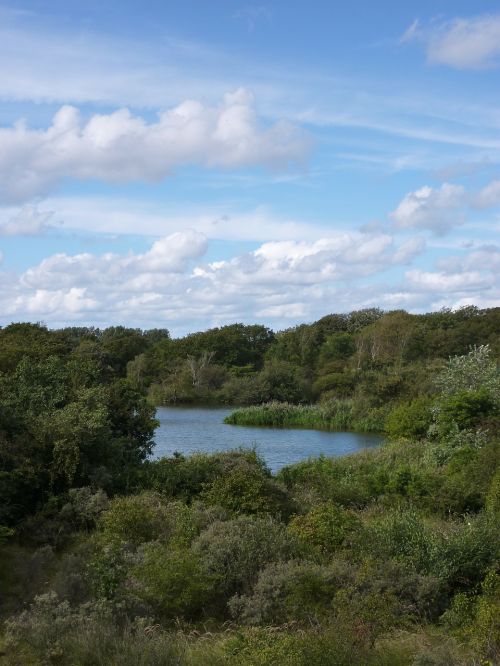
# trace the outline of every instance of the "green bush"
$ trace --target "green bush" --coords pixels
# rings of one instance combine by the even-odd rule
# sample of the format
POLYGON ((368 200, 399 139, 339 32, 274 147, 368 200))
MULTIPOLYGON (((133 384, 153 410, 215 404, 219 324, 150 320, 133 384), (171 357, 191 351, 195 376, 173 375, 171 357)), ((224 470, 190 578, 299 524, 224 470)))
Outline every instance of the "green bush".
POLYGON ((497 406, 490 393, 483 389, 478 391, 462 391, 446 397, 440 402, 436 420, 439 433, 443 436, 451 432, 456 428, 460 430, 468 429, 476 427, 481 421, 497 413, 497 406))
POLYGON ((241 516, 224 522, 215 522, 202 532, 193 544, 193 550, 200 558, 206 574, 218 577, 220 593, 228 598, 234 594, 248 591, 253 584, 260 569, 270 562, 291 559, 298 553, 298 543, 288 534, 284 525, 271 518, 241 516))
POLYGON ((276 516, 287 517, 292 511, 292 503, 285 489, 256 467, 242 465, 235 468, 228 473, 217 477, 204 491, 201 495, 201 499, 208 504, 221 506, 232 514, 268 514, 276 516))
POLYGON ((166 538, 170 535, 172 527, 168 509, 163 499, 157 494, 146 492, 141 494, 113 498, 106 511, 102 513, 99 522, 99 527, 104 539, 109 542, 116 541, 128 542, 136 546, 142 543, 160 538, 166 538))
POLYGON ((409 562, 417 571, 425 573, 432 573, 432 568, 440 537, 425 525, 421 517, 412 509, 394 509, 386 512, 381 516, 368 523, 358 536, 358 547, 367 554, 380 559, 395 559, 409 562))
POLYGON ((354 513, 343 508, 330 503, 322 503, 312 508, 307 514, 295 516, 290 522, 289 530, 301 543, 310 548, 311 552, 316 552, 320 554, 331 554, 341 546, 350 535, 360 527, 360 521, 354 513))
POLYGON ((252 449, 238 449, 226 452, 202 453, 196 453, 187 457, 181 454, 175 454, 171 457, 166 457, 153 461, 149 461, 143 466, 141 483, 143 487, 153 490, 167 497, 181 499, 187 502, 193 501, 204 489, 218 478, 229 474, 232 470, 241 466, 245 469, 254 469, 258 472, 270 476, 270 472, 262 458, 252 449))
POLYGON ((245 624, 278 625, 293 621, 316 623, 332 612, 332 605, 335 594, 339 586, 339 581, 334 570, 325 566, 301 561, 271 563, 261 571, 251 594, 233 597, 229 603, 232 614, 245 624))
POLYGON ((418 398, 405 405, 400 405, 392 409, 385 421, 384 428, 386 433, 392 438, 415 438, 419 439, 425 436, 432 421, 432 414, 430 410, 431 402, 428 398, 418 398))
POLYGON ((134 593, 139 597, 151 605, 157 615, 165 620, 179 618, 191 620, 209 612, 210 604, 214 594, 216 579, 214 575, 209 575, 203 570, 199 556, 189 549, 169 549, 163 544, 154 543, 143 545, 138 555, 138 561, 130 570, 134 593))
POLYGON ((170 635, 156 631, 147 622, 116 624, 106 606, 88 604, 72 607, 66 602, 61 602, 54 593, 36 597, 30 608, 7 622, 7 648, 4 654, 7 666, 50 664, 69 664, 77 666, 108 666, 116 664, 123 666, 178 666, 184 650, 170 635))

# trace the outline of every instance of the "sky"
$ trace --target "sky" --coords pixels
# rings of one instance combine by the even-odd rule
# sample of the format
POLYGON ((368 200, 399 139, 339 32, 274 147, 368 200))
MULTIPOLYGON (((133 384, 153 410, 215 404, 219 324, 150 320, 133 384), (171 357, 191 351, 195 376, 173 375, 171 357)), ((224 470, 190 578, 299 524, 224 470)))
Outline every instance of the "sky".
POLYGON ((0 2, 0 326, 15 321, 40 321, 52 328, 69 325, 167 327, 174 336, 235 322, 262 323, 278 330, 331 313, 371 307, 419 312, 466 306, 493 307, 500 305, 500 4, 496 1, 433 0, 398 2, 394 0, 308 1, 185 0, 181 3, 150 0, 71 3, 60 0, 0 2))

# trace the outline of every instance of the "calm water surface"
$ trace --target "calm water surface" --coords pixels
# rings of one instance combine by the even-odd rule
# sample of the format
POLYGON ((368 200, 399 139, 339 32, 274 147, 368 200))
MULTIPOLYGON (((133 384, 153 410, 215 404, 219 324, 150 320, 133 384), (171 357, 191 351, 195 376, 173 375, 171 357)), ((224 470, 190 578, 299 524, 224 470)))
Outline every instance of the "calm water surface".
POLYGON ((300 429, 262 428, 228 425, 223 423, 225 416, 231 413, 232 409, 225 409, 181 407, 162 407, 157 410, 157 415, 160 425, 155 434, 156 446, 154 452, 155 457, 172 455, 176 451, 189 455, 196 451, 208 452, 228 450, 241 446, 248 447, 255 446, 274 473, 282 467, 312 456, 323 454, 329 456, 339 456, 379 445, 383 438, 374 434, 343 432, 330 432, 300 429))

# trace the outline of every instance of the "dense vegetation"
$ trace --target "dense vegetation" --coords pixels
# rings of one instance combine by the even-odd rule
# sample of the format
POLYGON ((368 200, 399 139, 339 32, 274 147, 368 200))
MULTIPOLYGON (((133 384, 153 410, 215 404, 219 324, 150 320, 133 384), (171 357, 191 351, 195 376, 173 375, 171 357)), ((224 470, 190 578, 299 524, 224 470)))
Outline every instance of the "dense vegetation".
POLYGON ((214 666, 350 666, 354 664, 397 666, 495 665, 500 659, 500 378, 497 366, 500 310, 466 309, 420 316, 372 311, 328 316, 314 324, 275 334, 263 327, 229 326, 173 341, 164 330, 142 332, 126 328, 48 330, 41 325, 17 324, 0 329, 0 661, 10 666, 20 664, 214 666), (383 424, 390 441, 378 449, 338 459, 309 459, 272 475, 254 450, 150 459, 156 422, 150 399, 161 394, 180 400, 207 400, 254 404, 279 401, 250 411, 257 420, 263 412, 283 425, 316 424, 319 417, 331 428, 367 419, 383 424))
POLYGON ((434 390, 432 379, 436 371, 449 356, 466 354, 472 345, 490 345, 495 356, 499 355, 500 308, 485 310, 467 307, 454 312, 446 310, 422 315, 411 315, 403 311, 384 313, 376 308, 344 314, 329 315, 310 325, 302 325, 276 333, 262 326, 245 326, 237 324, 190 335, 179 339, 165 338, 147 349, 128 365, 128 377, 134 385, 146 390, 153 404, 196 403, 229 404, 258 407, 240 412, 230 422, 255 425, 290 425, 375 431, 384 431, 386 418, 393 404, 429 397, 434 390), (315 409, 293 409, 292 405, 306 405, 319 404, 315 409), (273 403, 263 410, 259 407, 265 403, 273 403))

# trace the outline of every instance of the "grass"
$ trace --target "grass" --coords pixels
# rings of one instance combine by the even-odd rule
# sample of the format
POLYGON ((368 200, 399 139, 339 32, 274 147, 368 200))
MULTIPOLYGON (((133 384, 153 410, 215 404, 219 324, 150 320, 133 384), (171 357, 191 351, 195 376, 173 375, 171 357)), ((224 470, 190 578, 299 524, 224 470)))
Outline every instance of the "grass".
POLYGON ((286 402, 269 402, 261 405, 239 408, 224 419, 225 423, 233 425, 278 427, 289 428, 305 428, 327 430, 349 430, 361 432, 383 432, 383 415, 373 410, 367 412, 363 415, 357 415, 354 400, 336 400, 316 405, 297 405, 286 402))

